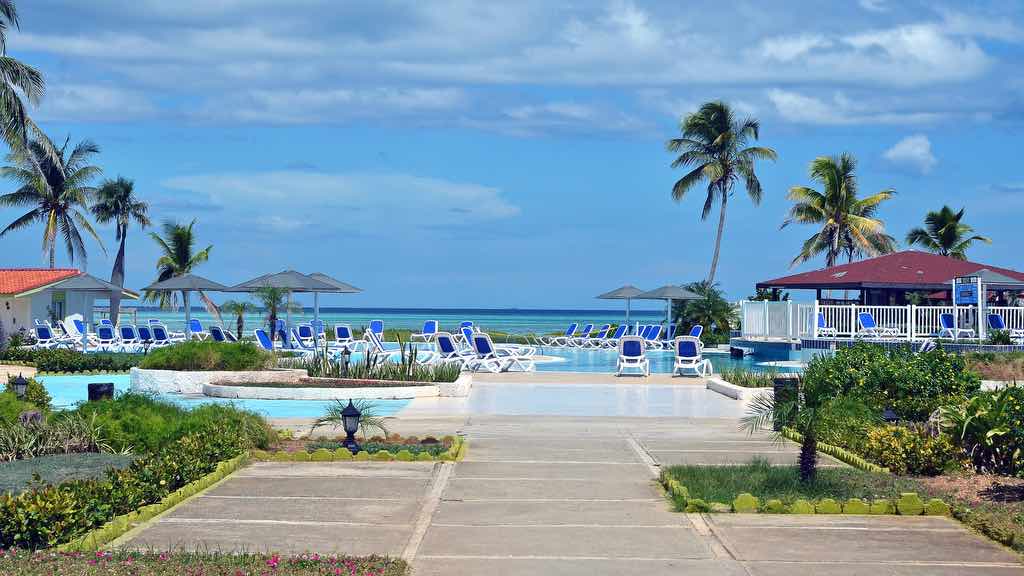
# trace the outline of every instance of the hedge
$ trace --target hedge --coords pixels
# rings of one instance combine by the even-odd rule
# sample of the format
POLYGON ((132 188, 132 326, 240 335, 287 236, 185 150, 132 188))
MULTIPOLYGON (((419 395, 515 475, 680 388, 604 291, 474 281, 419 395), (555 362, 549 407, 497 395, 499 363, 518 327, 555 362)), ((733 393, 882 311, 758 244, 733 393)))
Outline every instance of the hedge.
POLYGON ((358 461, 461 461, 465 456, 468 449, 468 442, 461 436, 454 436, 450 447, 444 452, 436 456, 423 452, 414 455, 407 450, 402 450, 394 454, 384 450, 377 451, 371 454, 364 450, 354 455, 346 449, 342 448, 333 451, 321 448, 310 452, 303 451, 291 453, 283 451, 271 452, 260 450, 252 450, 250 454, 253 460, 283 462, 290 461, 313 462, 358 461))

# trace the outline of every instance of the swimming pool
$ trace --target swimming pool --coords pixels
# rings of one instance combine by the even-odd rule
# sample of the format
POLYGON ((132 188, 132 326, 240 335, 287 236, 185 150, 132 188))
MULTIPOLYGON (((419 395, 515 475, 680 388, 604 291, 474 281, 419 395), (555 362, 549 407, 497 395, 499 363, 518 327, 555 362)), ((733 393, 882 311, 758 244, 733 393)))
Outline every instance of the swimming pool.
MULTIPOLYGON (((229 403, 261 414, 269 418, 309 418, 321 416, 333 401, 303 400, 225 399, 197 395, 157 394, 158 398, 173 402, 184 407, 190 407, 211 403, 229 403)), ((130 377, 124 373, 112 375, 76 375, 42 376, 38 378, 44 385, 52 397, 52 404, 56 407, 70 407, 87 399, 87 384, 97 382, 108 382, 113 383, 118 393, 130 390, 130 377)), ((409 399, 393 400, 373 400, 380 416, 394 415, 408 404, 409 399)))
MULTIPOLYGON (((586 373, 614 373, 617 357, 617 351, 613 349, 592 349, 545 347, 537 353, 556 358, 552 361, 535 363, 538 371, 581 372, 586 373)), ((755 357, 733 358, 727 354, 705 352, 704 357, 710 361, 716 373, 726 370, 744 370, 754 372, 792 372, 801 370, 797 364, 785 364, 773 366, 758 365, 762 360, 755 357)), ((647 352, 652 373, 672 373, 674 361, 674 353, 670 350, 652 350, 647 352)))

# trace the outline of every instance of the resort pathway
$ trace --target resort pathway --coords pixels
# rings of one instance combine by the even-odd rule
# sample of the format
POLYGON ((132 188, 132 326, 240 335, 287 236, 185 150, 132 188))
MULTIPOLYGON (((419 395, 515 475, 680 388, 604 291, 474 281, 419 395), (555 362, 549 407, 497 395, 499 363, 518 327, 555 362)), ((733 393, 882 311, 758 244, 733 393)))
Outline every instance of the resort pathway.
POLYGON ((754 454, 789 462, 796 449, 736 432, 736 420, 723 419, 470 416, 460 426, 471 442, 466 460, 456 463, 351 463, 255 464, 134 534, 125 545, 135 547, 243 550, 364 554, 373 553, 404 557, 413 564, 416 576, 621 575, 736 575, 765 576, 834 574, 842 575, 995 575, 1024 574, 1017 556, 945 518, 923 517, 716 515, 673 513, 655 481, 659 465, 680 462, 726 464, 747 462, 754 454))

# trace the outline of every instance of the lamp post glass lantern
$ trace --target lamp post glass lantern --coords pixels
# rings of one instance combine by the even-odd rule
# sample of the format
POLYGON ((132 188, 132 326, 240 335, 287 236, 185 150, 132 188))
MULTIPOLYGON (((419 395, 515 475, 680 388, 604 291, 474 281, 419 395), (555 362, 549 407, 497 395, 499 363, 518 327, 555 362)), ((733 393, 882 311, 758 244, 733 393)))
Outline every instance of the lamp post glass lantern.
POLYGON ((13 383, 13 388, 16 395, 19 399, 23 399, 26 395, 27 392, 28 382, 20 373, 13 383))
POLYGON ((886 408, 883 412, 882 417, 885 422, 889 424, 899 424, 899 417, 895 411, 891 408, 886 408))
POLYGON ((359 428, 361 416, 361 411, 355 407, 351 399, 348 404, 341 413, 343 426, 346 433, 346 438, 342 444, 345 447, 353 454, 359 453, 360 447, 356 441, 355 435, 359 428))

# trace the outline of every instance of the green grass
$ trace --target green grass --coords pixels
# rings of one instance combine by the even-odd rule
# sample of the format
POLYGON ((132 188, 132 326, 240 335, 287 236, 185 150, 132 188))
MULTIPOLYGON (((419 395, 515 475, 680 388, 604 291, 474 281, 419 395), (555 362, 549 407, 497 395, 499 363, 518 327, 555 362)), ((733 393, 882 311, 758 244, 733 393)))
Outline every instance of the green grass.
POLYGON ((254 371, 265 370, 272 367, 275 361, 274 355, 250 343, 221 343, 210 341, 191 341, 152 350, 141 362, 139 366, 145 369, 197 371, 254 371))
POLYGON ((896 498, 903 491, 914 491, 915 483, 886 474, 870 473, 848 468, 819 468, 817 480, 813 483, 807 484, 800 483, 798 467, 794 466, 772 466, 764 459, 754 459, 749 464, 736 466, 672 466, 665 473, 687 487, 691 498, 712 502, 730 503, 739 493, 750 493, 764 501, 777 498, 787 505, 798 499, 814 500, 828 497, 841 501, 851 498, 871 499, 876 498, 896 498))
POLYGON ((0 493, 8 492, 19 493, 27 488, 33 480, 33 475, 38 473, 42 481, 57 485, 67 480, 97 478, 101 477, 108 468, 126 468, 132 461, 135 456, 91 453, 77 453, 45 456, 11 462, 0 463, 0 493))
POLYGON ((404 576, 410 571, 404 561, 382 557, 321 556, 312 554, 291 557, 272 554, 225 554, 200 551, 195 552, 153 553, 129 552, 71 553, 57 554, 50 552, 0 551, 0 574, 16 574, 24 576, 38 576, 58 574, 69 576, 176 576, 182 575, 227 576, 266 574, 285 576, 324 576, 342 574, 349 576, 404 576))
POLYGON ((755 372, 739 369, 723 369, 718 374, 723 380, 734 385, 749 388, 768 388, 773 387, 774 381, 776 374, 774 371, 764 372, 755 372))

